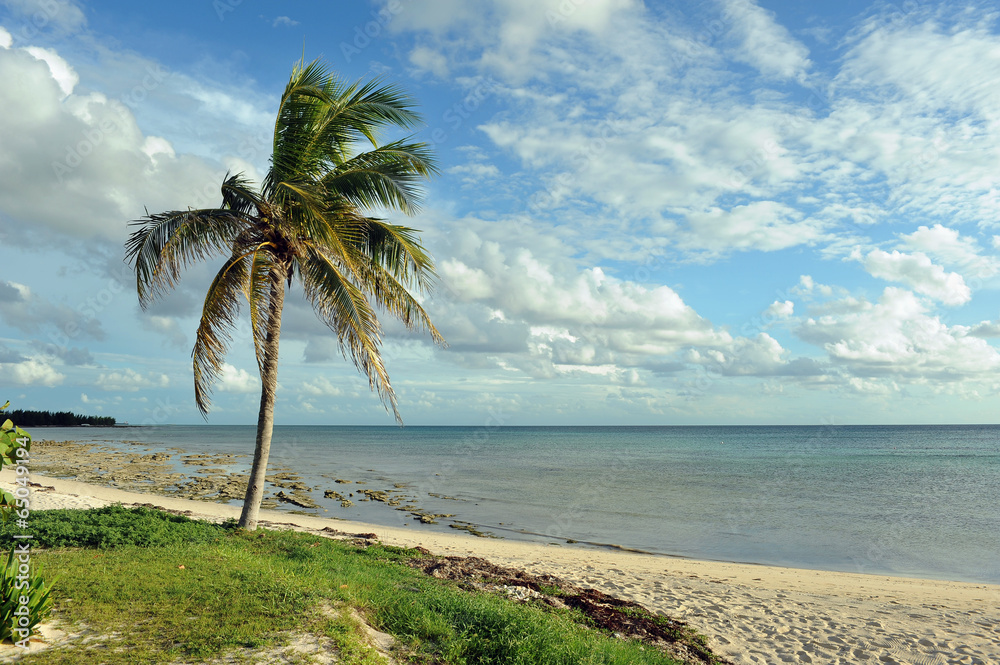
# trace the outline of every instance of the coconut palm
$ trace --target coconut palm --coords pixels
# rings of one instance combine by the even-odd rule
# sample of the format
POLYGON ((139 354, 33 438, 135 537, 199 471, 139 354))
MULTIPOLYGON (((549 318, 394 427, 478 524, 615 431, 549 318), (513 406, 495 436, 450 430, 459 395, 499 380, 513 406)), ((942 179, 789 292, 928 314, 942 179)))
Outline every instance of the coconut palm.
POLYGON ((296 64, 277 110, 270 167, 259 189, 241 175, 226 176, 221 188, 221 207, 150 214, 129 224, 138 227, 128 238, 125 253, 135 268, 139 301, 143 308, 175 285, 183 269, 200 260, 228 256, 208 289, 192 355, 195 402, 207 419, 213 384, 223 372, 225 356, 245 298, 262 385, 254 458, 239 525, 255 529, 264 488, 272 431, 284 291, 297 279, 319 318, 336 334, 342 349, 401 423, 396 400, 381 354, 381 330, 376 308, 400 320, 407 328, 425 331, 438 343, 444 342, 412 292, 425 293, 434 277, 433 263, 414 229, 391 224, 367 212, 377 208, 412 214, 419 207, 421 181, 436 171, 428 145, 407 139, 379 143, 381 131, 411 128, 420 121, 411 99, 395 86, 374 82, 346 85, 317 61, 296 64))

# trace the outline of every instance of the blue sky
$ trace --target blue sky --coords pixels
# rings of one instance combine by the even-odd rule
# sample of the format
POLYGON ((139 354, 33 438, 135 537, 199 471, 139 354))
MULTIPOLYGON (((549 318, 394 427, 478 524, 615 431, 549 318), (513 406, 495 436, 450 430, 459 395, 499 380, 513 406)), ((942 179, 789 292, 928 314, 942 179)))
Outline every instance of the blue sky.
MULTIPOLYGON (((441 285, 424 305, 451 346, 443 350, 386 322, 385 353, 406 424, 810 424, 998 422, 1000 314, 1000 25, 991 3, 754 2, 739 0, 670 4, 632 0, 399 0, 347 3, 235 0, 164 3, 0 0, 0 385, 15 407, 105 414, 135 423, 202 423, 193 403, 190 352, 204 291, 217 266, 203 265, 187 273, 176 291, 143 313, 122 255, 127 223, 149 211, 216 205, 223 174, 240 170, 256 181, 266 169, 277 99, 296 60, 322 58, 346 80, 377 78, 400 85, 417 99, 426 122, 417 136, 435 145, 442 173, 427 184, 424 210, 400 221, 420 229, 437 262, 441 285)), ((390 424, 389 416, 300 296, 286 300, 276 420, 279 424, 390 424)), ((254 423, 260 386, 246 329, 237 334, 209 423, 254 423)))

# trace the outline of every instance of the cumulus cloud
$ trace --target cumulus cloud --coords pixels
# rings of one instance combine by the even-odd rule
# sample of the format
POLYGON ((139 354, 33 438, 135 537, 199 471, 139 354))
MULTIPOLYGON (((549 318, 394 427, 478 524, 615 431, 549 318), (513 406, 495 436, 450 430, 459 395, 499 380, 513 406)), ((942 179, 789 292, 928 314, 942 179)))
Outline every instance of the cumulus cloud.
POLYGON ((794 302, 787 300, 783 301, 776 301, 769 306, 765 311, 766 316, 772 319, 784 319, 793 315, 794 311, 794 302))
POLYGON ((970 327, 967 334, 975 337, 988 338, 1000 338, 1000 322, 983 321, 970 327))
POLYGON ((238 393, 252 393, 260 391, 260 384, 257 375, 231 365, 227 363, 223 367, 223 371, 217 384, 219 390, 223 392, 238 393))
POLYGON ((992 277, 1000 273, 1000 261, 993 255, 984 255, 976 240, 969 236, 960 234, 959 230, 936 224, 931 227, 919 226, 917 230, 909 234, 901 234, 899 238, 903 246, 931 256, 949 265, 959 268, 964 274, 973 279, 984 280, 992 277))
POLYGON ((299 21, 294 20, 287 16, 278 16, 273 20, 272 27, 293 27, 299 25, 299 21))
POLYGON ((26 47, 24 50, 38 60, 44 62, 48 67, 52 77, 57 83, 62 93, 62 100, 69 96, 79 82, 79 77, 75 70, 60 56, 54 50, 37 47, 26 47))
POLYGON ((849 370, 856 377, 891 377, 897 380, 941 380, 956 381, 993 374, 1000 365, 1000 354, 982 338, 967 335, 968 327, 946 325, 940 318, 929 313, 927 304, 910 291, 896 287, 887 287, 877 303, 856 299, 841 299, 815 308, 815 316, 809 318, 795 331, 799 338, 824 348, 831 361, 849 370))
MULTIPOLYGON (((633 371, 650 371, 660 375, 703 366, 727 376, 817 376, 827 369, 810 359, 792 357, 777 340, 763 332, 751 338, 734 336, 697 314, 673 289, 665 286, 649 287, 608 275, 599 267, 571 269, 558 255, 538 256, 527 248, 508 247, 478 238, 468 225, 456 238, 457 255, 442 264, 441 273, 450 304, 434 304, 438 325, 452 346, 442 356, 460 355, 459 362, 469 367, 480 366, 484 357, 492 358, 501 368, 519 371, 539 380, 574 374, 620 384, 633 371)), ((795 307, 791 301, 777 302, 767 311, 775 317, 791 317, 795 307)))
POLYGON ((153 372, 142 374, 130 368, 125 369, 99 373, 94 385, 106 391, 113 391, 136 392, 143 389, 154 388, 167 388, 170 384, 169 377, 164 374, 153 372))
POLYGON ((11 48, 12 42, 12 36, 7 30, 0 26, 0 48, 7 49, 11 48))
POLYGON ((863 256, 858 249, 851 257, 860 261, 868 272, 877 278, 904 283, 920 293, 952 306, 964 304, 971 299, 971 291, 960 274, 952 272, 948 273, 941 266, 933 264, 929 257, 921 253, 906 254, 895 250, 891 253, 876 249, 863 256))
MULTIPOLYGON (((0 106, 0 131, 4 136, 5 159, 0 160, 0 218, 4 219, 8 239, 16 240, 24 223, 76 236, 104 238, 122 242, 125 232, 125 221, 143 216, 145 205, 151 210, 174 209, 185 205, 200 206, 216 205, 219 189, 227 164, 242 172, 246 163, 229 157, 226 165, 216 165, 188 154, 177 154, 166 139, 144 135, 129 105, 135 98, 112 99, 100 93, 76 94, 73 87, 77 79, 72 67, 52 49, 0 49, 0 83, 5 89, 5 103, 0 106)), ((165 70, 154 70, 138 74, 143 98, 164 81, 165 70)))
POLYGON ((62 384, 65 378, 63 374, 59 373, 56 369, 44 361, 36 359, 27 359, 20 362, 12 363, 0 363, 0 370, 5 380, 15 385, 32 386, 37 385, 50 387, 62 384))

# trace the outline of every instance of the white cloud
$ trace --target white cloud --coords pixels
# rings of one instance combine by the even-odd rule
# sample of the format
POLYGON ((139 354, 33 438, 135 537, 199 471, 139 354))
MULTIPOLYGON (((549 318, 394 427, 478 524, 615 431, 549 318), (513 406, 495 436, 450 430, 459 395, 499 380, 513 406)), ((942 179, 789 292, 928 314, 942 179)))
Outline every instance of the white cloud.
POLYGON ((107 391, 118 391, 135 392, 148 388, 166 388, 171 384, 168 375, 152 372, 148 372, 144 375, 130 368, 99 374, 95 382, 96 386, 107 391))
POLYGON ((294 20, 287 16, 277 16, 274 20, 271 27, 293 27, 299 25, 299 21, 294 20))
POLYGON ((715 251, 740 250, 774 251, 798 245, 812 243, 823 236, 822 223, 813 219, 803 219, 803 215, 787 205, 771 201, 757 201, 749 204, 737 206, 729 210, 714 207, 704 211, 690 213, 687 217, 689 229, 681 243, 683 247, 715 251))
POLYGON ((445 280, 445 287, 461 300, 467 301, 484 299, 490 296, 493 290, 489 278, 485 272, 479 268, 471 267, 462 262, 455 259, 447 259, 442 261, 438 268, 440 274, 445 280))
POLYGON ((1000 273, 1000 261, 994 256, 984 256, 974 238, 963 235, 957 230, 936 223, 933 227, 921 226, 913 233, 900 235, 900 239, 904 247, 914 249, 934 257, 947 264, 958 267, 967 277, 980 280, 988 279, 1000 273))
MULTIPOLYGON (((143 216, 144 206, 153 211, 190 206, 216 205, 225 166, 212 167, 203 160, 187 155, 175 156, 166 140, 143 136, 128 105, 96 93, 67 96, 49 65, 18 49, 0 51, 0 85, 5 91, 5 103, 0 106, 0 131, 4 137, 4 159, 0 160, 0 217, 8 224, 31 224, 78 236, 97 236, 121 242, 126 232, 125 221, 143 216)), ((8 238, 19 237, 10 228, 8 238)))
POLYGON ((28 359, 21 362, 0 364, 0 370, 5 380, 14 385, 38 385, 50 387, 62 384, 66 376, 56 371, 50 364, 34 359, 28 359))
POLYGON ((971 298, 971 291, 960 274, 946 271, 941 266, 933 264, 929 257, 919 252, 908 254, 894 250, 891 253, 876 249, 863 256, 859 250, 852 254, 852 258, 860 261, 868 272, 877 278, 904 283, 918 292, 952 306, 967 303, 971 298))
POLYGON ((1000 322, 983 321, 970 327, 967 334, 972 336, 984 338, 1000 338, 1000 322))
POLYGON ((960 326, 948 327, 939 317, 928 314, 926 303, 907 290, 888 286, 877 303, 854 299, 841 299, 816 308, 817 317, 810 317, 795 332, 803 340, 824 347, 833 362, 849 370, 854 376, 869 377, 881 376, 918 381, 939 380, 954 381, 990 377, 1000 366, 1000 354, 983 339, 968 334, 968 328, 960 326))
POLYGON ((53 78, 58 84, 63 94, 63 99, 71 94, 79 81, 79 76, 67 62, 53 50, 37 47, 27 47, 23 49, 38 60, 45 62, 49 69, 53 78))
POLYGON ((887 396, 899 392, 900 388, 896 381, 881 379, 867 379, 859 377, 849 377, 846 383, 846 387, 849 391, 866 396, 887 396))
POLYGON ((311 381, 307 381, 302 384, 299 391, 305 395, 331 397, 344 395, 344 390, 340 387, 336 386, 327 378, 323 376, 319 376, 311 381))
POLYGON ((771 319, 784 319, 793 315, 794 309, 794 302, 787 300, 783 301, 776 301, 769 306, 765 311, 765 315, 771 319))
POLYGON ((996 16, 971 8, 945 15, 930 8, 916 8, 909 15, 891 20, 879 13, 848 38, 849 49, 829 91, 830 112, 810 132, 814 147, 851 161, 834 172, 835 161, 825 161, 827 187, 838 190, 865 185, 873 195, 883 178, 887 189, 886 209, 924 218, 992 225, 1000 218, 1000 202, 996 194, 1000 181, 995 166, 1000 140, 992 129, 1000 120, 1000 91, 994 86, 968 83, 1000 79, 1000 36, 991 30, 996 16))
POLYGON ((448 60, 446 56, 438 50, 425 46, 418 46, 411 51, 409 58, 410 62, 417 67, 428 71, 441 78, 448 76, 449 70, 448 60))
POLYGON ((804 77, 811 63, 808 57, 809 51, 802 43, 794 39, 785 27, 776 22, 774 13, 761 8, 751 0, 724 0, 723 20, 731 22, 730 33, 739 45, 736 55, 736 59, 757 68, 763 75, 785 79, 800 79, 804 77))
POLYGON ((252 393, 260 391, 260 384, 257 375, 235 367, 227 363, 223 365, 223 370, 218 382, 218 387, 222 392, 241 393, 252 393))
POLYGON ((393 16, 389 26, 393 30, 415 30, 426 33, 431 44, 417 44, 416 64, 425 59, 427 49, 433 45, 434 50, 445 49, 455 58, 474 58, 481 67, 499 74, 510 80, 524 81, 536 75, 533 65, 553 41, 591 36, 596 38, 615 33, 618 15, 631 13, 640 6, 635 0, 589 0, 585 2, 570 2, 563 0, 495 0, 471 6, 467 3, 432 0, 410 0, 403 11, 393 16), (471 45, 474 53, 464 53, 471 45))
POLYGON ((958 230, 946 227, 941 224, 936 224, 931 227, 925 226, 919 226, 917 230, 909 234, 903 234, 899 236, 903 246, 912 249, 934 256, 942 260, 953 264, 964 265, 975 261, 980 258, 977 249, 975 240, 966 236, 962 237, 958 230))
POLYGON ((12 36, 7 30, 0 26, 0 48, 7 49, 11 48, 12 42, 12 36))

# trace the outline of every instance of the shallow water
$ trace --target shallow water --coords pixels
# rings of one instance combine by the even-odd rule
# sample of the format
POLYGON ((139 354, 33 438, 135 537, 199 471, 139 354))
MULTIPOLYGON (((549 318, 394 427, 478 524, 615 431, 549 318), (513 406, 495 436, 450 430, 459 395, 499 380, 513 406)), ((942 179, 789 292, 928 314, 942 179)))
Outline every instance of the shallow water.
MULTIPOLYGON (((506 537, 602 543, 672 555, 828 569, 1000 583, 1000 426, 658 427, 336 427, 276 426, 269 468, 283 465, 300 473, 327 516, 422 528, 447 529, 447 519, 437 526, 419 525, 410 516, 379 503, 358 501, 349 509, 323 497, 323 490, 353 491, 356 484, 335 485, 334 478, 366 481, 368 489, 387 489, 398 483, 427 510, 446 513, 506 537)), ((178 447, 193 453, 253 453, 253 426, 163 426, 143 428, 37 428, 36 439, 138 441, 155 450, 178 447)))

